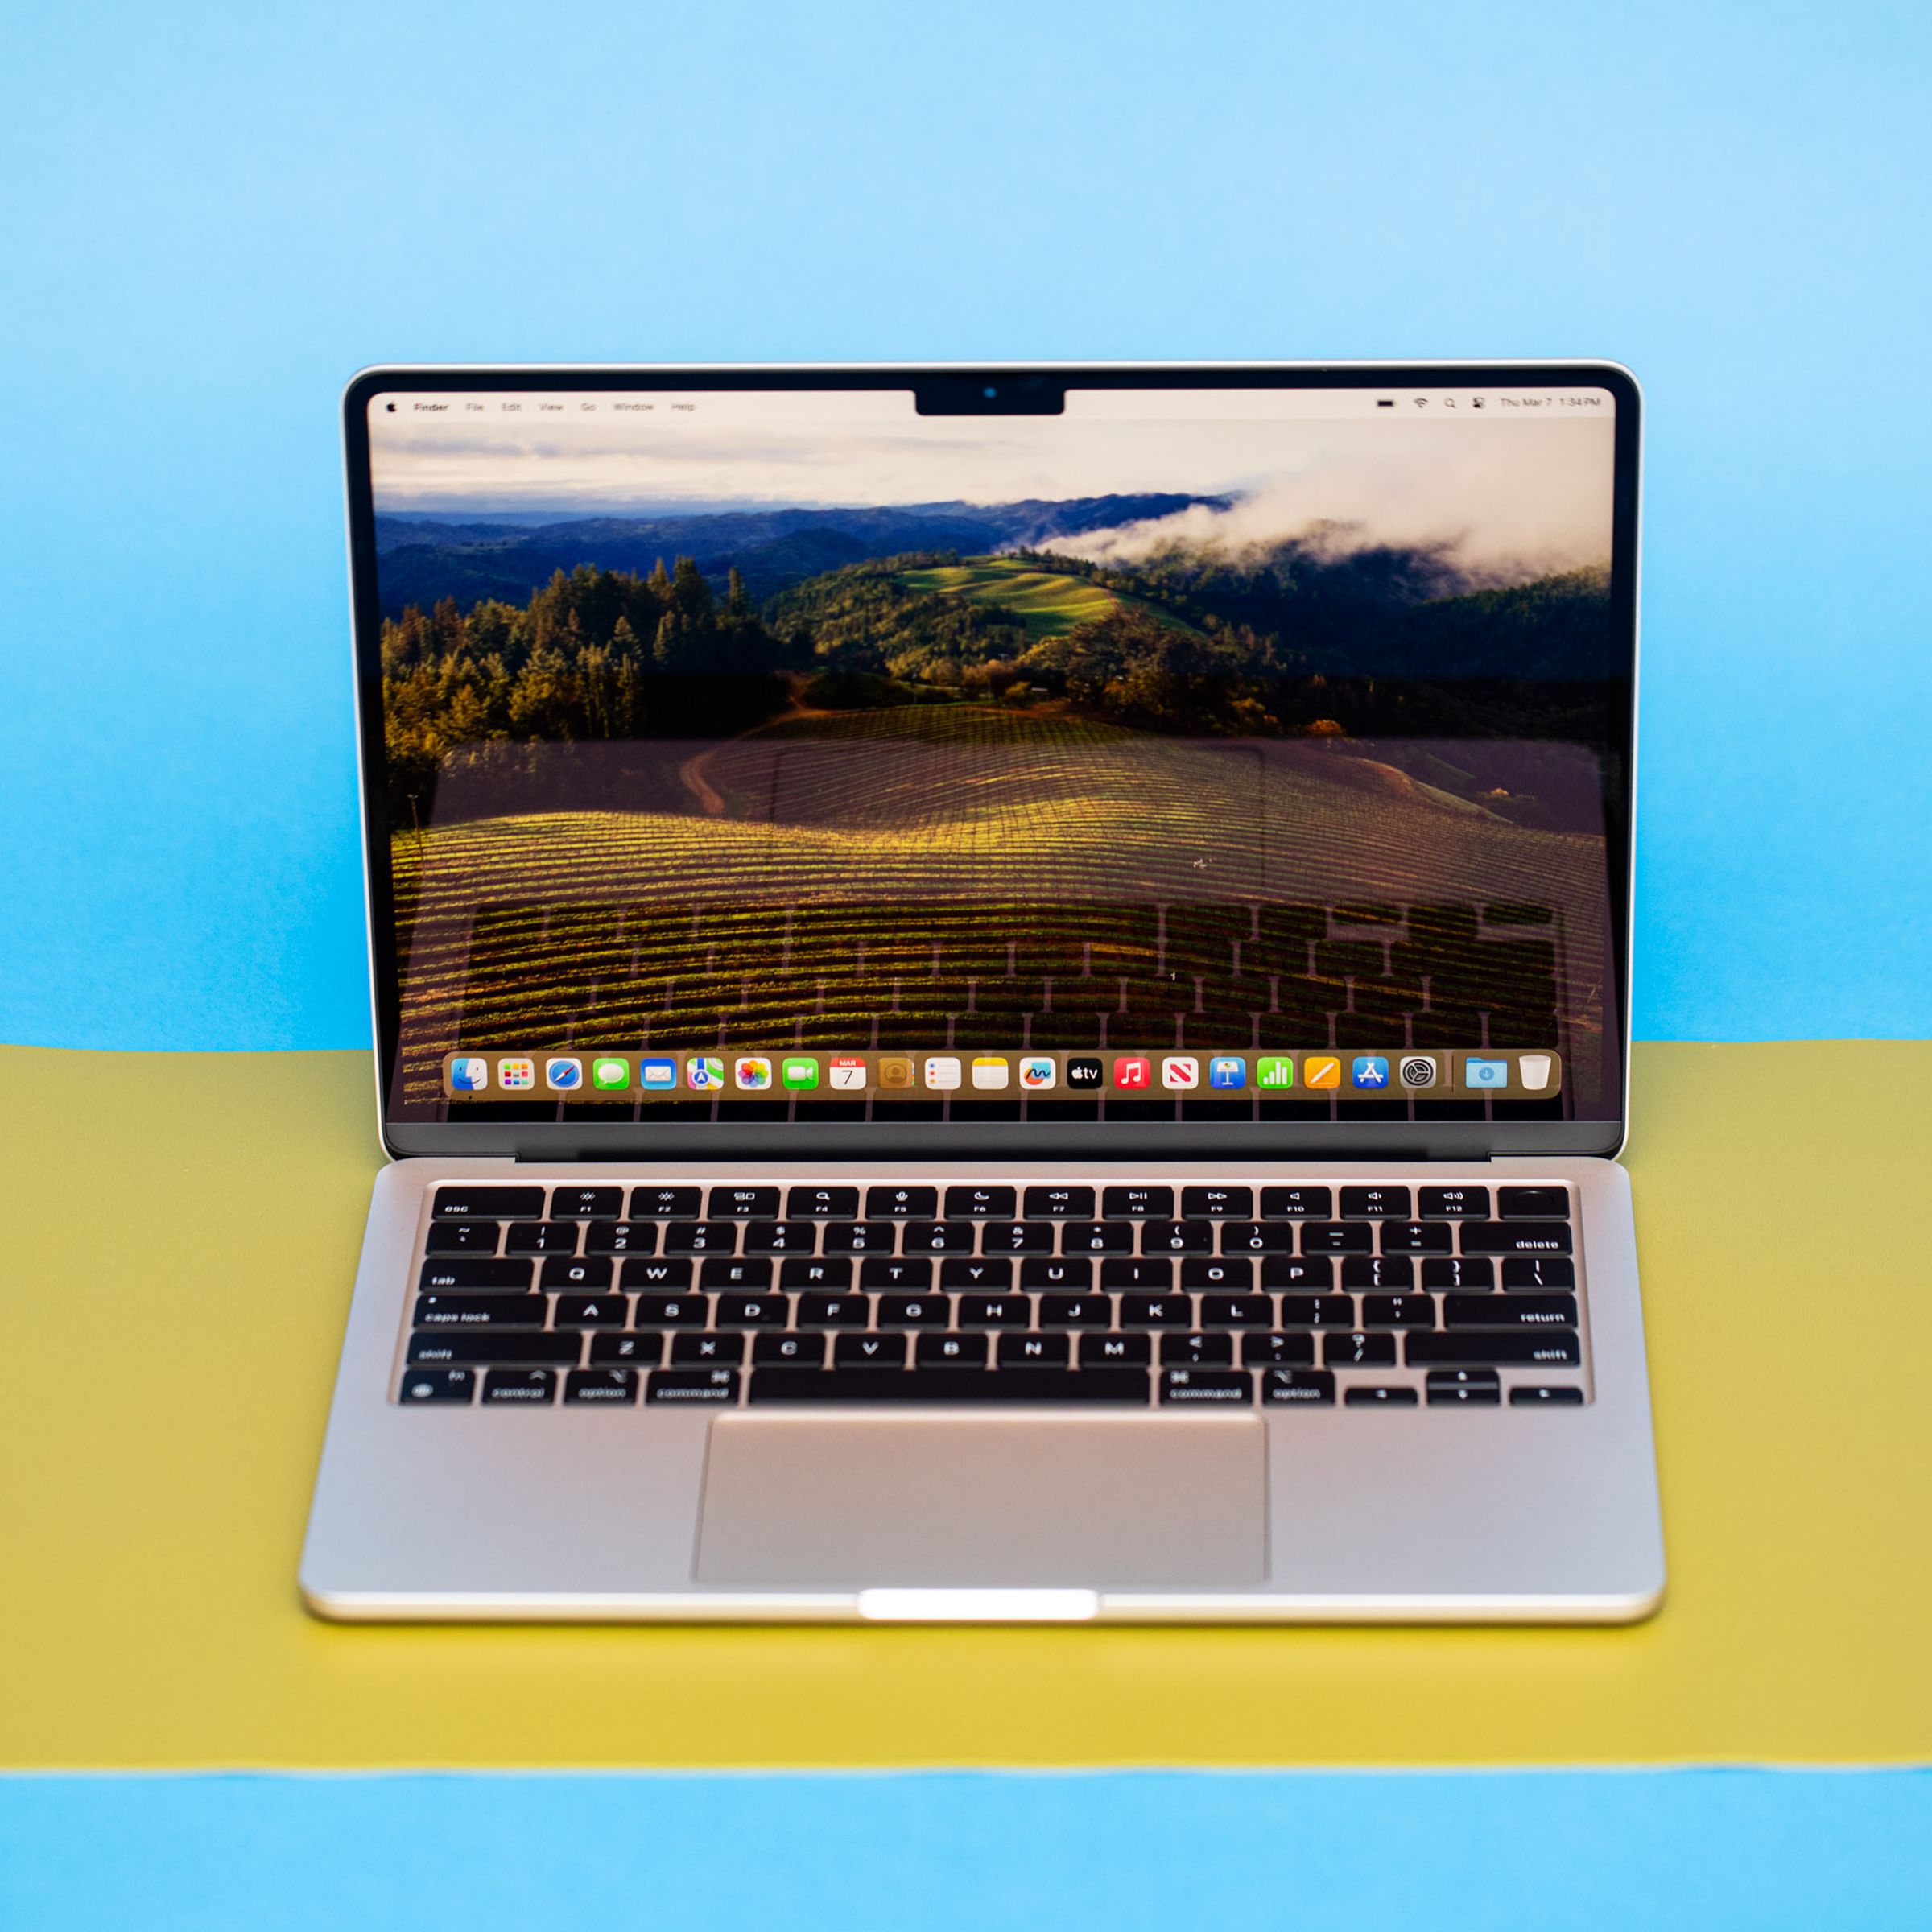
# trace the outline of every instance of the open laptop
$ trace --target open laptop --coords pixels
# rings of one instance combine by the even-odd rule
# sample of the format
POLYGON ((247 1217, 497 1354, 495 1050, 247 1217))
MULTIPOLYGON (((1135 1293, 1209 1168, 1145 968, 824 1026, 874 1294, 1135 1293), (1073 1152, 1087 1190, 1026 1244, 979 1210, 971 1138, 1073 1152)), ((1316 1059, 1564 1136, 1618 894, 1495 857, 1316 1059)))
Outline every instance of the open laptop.
POLYGON ((301 1571, 309 1605, 336 1618, 1627 1620, 1656 1607, 1664 1577, 1624 1137, 1641 400, 1623 368, 1583 364, 374 369, 346 391, 347 475, 381 1130, 392 1160, 376 1183, 301 1571))

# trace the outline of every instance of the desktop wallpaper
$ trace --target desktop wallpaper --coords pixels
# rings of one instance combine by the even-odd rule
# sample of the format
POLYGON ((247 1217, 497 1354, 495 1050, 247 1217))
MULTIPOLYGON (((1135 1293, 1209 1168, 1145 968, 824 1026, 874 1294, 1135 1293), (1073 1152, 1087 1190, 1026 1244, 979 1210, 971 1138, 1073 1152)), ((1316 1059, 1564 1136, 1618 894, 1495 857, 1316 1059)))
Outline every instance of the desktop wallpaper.
MULTIPOLYGON (((1617 1089, 1603 792, 1620 771, 1627 693, 1608 606, 1613 419, 1600 390, 1558 421, 1514 398, 1355 397, 1309 420, 1236 402, 1027 417, 917 416, 907 394, 376 398, 370 407, 388 785, 403 1018, 399 1109, 436 1111, 451 1052, 1034 1051, 1558 1049, 1572 1072, 1560 1097, 1497 1104, 1591 1115, 1617 1089)), ((1245 1080, 1206 1104, 1242 1113, 1262 1097, 1245 1080)), ((1327 1111, 1298 1092, 1264 1105, 1327 1111)))

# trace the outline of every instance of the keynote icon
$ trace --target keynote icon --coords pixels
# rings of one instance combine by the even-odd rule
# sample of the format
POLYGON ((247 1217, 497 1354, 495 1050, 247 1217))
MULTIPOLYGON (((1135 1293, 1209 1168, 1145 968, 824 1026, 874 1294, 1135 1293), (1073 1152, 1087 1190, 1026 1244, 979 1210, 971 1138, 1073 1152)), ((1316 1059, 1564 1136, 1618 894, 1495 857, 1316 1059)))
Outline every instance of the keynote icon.
POLYGON ((459 1056, 450 1062, 449 1084, 453 1092, 472 1092, 485 1090, 489 1084, 488 1061, 481 1056, 459 1056))
POLYGON ((1209 1063, 1209 1084, 1212 1088, 1224 1089, 1244 1088, 1246 1084, 1246 1067, 1244 1056, 1215 1056, 1209 1063))
POLYGON ((972 1061, 972 1084, 976 1089, 991 1091, 1004 1090, 1009 1084, 1010 1067, 1008 1060, 1001 1056, 977 1056, 972 1061))
POLYGON ((851 1056, 839 1056, 832 1059, 829 1069, 829 1084, 835 1090, 848 1091, 863 1088, 866 1084, 866 1067, 864 1059, 851 1056))
POLYGON ((1553 1063, 1553 1055, 1537 1054, 1522 1054, 1517 1058, 1521 1084, 1526 1091, 1540 1092, 1548 1084, 1553 1063))
POLYGON ((1303 1078, 1305 1085, 1312 1089, 1333 1089, 1340 1087, 1341 1080, 1341 1063, 1338 1056, 1312 1055, 1303 1057, 1303 1078))

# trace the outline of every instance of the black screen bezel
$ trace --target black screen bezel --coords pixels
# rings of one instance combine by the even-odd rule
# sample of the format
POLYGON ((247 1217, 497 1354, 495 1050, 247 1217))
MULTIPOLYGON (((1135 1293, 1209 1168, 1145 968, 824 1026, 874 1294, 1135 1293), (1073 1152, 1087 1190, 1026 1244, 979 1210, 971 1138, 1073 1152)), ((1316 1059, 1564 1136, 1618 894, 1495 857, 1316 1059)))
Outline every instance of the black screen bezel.
POLYGON ((1094 1159, 1121 1155, 1176 1159, 1488 1158, 1492 1155, 1613 1154, 1623 1146, 1628 1115, 1641 463, 1641 392, 1632 372, 1614 361, 1399 363, 543 366, 372 366, 357 374, 343 393, 348 535, 378 1112, 385 1147, 393 1156, 501 1156, 535 1160, 721 1158, 1094 1159), (387 1115, 400 1034, 380 667, 380 616, 366 406, 376 394, 400 388, 415 391, 917 390, 937 398, 976 395, 989 383, 1018 396, 1071 383, 1082 388, 1430 388, 1600 387, 1616 398, 1611 621, 1628 679, 1621 793, 1605 797, 1613 957, 1620 964, 1615 1018, 1620 1073, 1616 1117, 1601 1121, 1351 1121, 1345 1113, 1331 1122, 979 1122, 710 1121, 397 1121, 387 1115))

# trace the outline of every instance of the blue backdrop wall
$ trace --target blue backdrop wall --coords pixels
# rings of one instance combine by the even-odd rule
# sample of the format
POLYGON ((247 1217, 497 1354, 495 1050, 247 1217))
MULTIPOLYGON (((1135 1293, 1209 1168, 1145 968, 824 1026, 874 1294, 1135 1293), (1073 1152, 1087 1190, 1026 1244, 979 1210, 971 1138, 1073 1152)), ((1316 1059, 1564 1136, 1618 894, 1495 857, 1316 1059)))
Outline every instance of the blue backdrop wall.
POLYGON ((6 944, 0 947, 0 1038, 105 1047, 348 1046, 366 1040, 335 414, 342 379, 371 360, 1616 355, 1637 368, 1650 398, 1637 1032, 1707 1039, 1932 1032, 1923 953, 1932 923, 1924 431, 1932 14, 1905 4, 611 4, 66 5, 12 18, 0 89, 0 692, 6 944))

